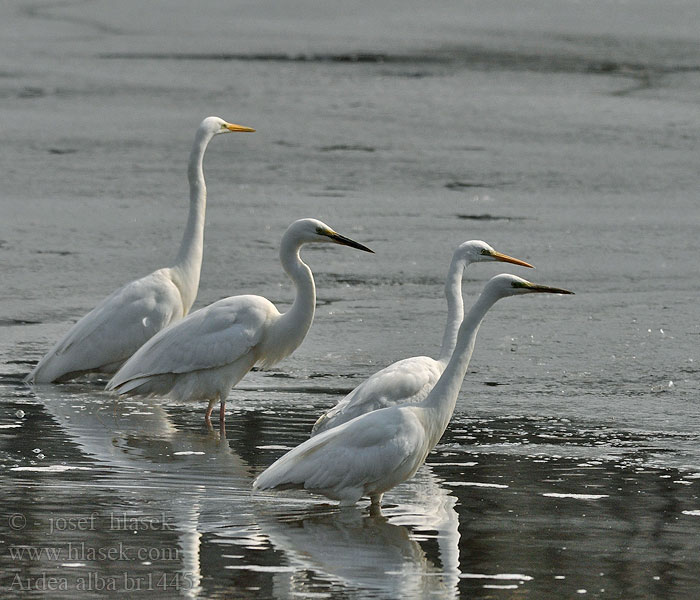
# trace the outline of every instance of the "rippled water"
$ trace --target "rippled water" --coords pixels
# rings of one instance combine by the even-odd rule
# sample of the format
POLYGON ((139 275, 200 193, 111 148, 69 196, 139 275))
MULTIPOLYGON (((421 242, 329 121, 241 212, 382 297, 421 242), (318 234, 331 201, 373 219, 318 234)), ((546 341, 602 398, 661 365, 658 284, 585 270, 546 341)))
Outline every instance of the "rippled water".
MULTIPOLYGON (((494 3, 465 10, 462 2, 358 5, 345 2, 342 12, 298 0, 287 8, 212 1, 196 12, 185 2, 169 2, 167 16, 155 5, 97 2, 38 6, 19 1, 0 7, 0 80, 3 181, 0 251, 3 273, 0 324, 0 561, 4 597, 99 598, 112 589, 130 597, 257 598, 569 598, 696 598, 700 584, 697 540, 700 533, 700 459, 697 152, 700 142, 698 8, 693 2, 606 4, 589 13, 576 3, 494 3), (293 297, 277 259, 277 243, 289 221, 313 215, 377 251, 373 257, 345 248, 311 248, 303 253, 316 275, 319 304, 313 329, 298 352, 271 371, 251 373, 229 396, 226 435, 203 428, 203 406, 115 400, 94 380, 28 389, 20 380, 59 335, 114 287, 171 261, 182 231, 186 208, 185 165, 195 127, 208 113, 257 128, 257 134, 213 140, 204 162, 209 192, 205 255, 197 307, 234 293, 260 293, 284 307, 293 297), (273 460, 305 439, 316 417, 381 366, 406 356, 437 353, 444 323, 443 279, 454 247, 474 237, 538 266, 536 271, 510 270, 536 281, 573 289, 576 296, 504 299, 486 317, 453 420, 439 445, 413 479, 386 494, 382 514, 340 509, 322 498, 296 492, 251 494, 251 481, 273 460)), ((475 265, 465 275, 467 303, 502 265, 475 265)))

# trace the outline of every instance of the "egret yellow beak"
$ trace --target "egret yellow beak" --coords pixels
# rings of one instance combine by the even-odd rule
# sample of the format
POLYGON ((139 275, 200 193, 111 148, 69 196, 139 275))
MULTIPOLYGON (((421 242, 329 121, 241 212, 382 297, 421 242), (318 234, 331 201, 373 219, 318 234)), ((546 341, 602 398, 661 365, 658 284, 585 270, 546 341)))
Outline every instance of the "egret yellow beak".
POLYGON ((254 132, 257 131, 253 128, 236 124, 230 123, 226 123, 225 128, 232 132, 254 132))
POLYGON ((529 268, 534 268, 534 266, 524 261, 496 251, 495 250, 488 252, 488 256, 490 256, 494 259, 498 261, 510 263, 529 268))

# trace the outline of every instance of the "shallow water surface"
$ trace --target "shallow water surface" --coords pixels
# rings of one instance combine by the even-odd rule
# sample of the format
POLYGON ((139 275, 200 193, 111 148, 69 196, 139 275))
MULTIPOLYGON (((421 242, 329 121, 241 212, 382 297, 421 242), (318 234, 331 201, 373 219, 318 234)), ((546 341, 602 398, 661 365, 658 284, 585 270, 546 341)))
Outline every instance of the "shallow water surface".
POLYGON ((0 330, 0 571, 3 597, 99 598, 111 590, 129 597, 250 598, 697 598, 700 587, 700 390, 697 165, 700 136, 700 45, 696 40, 697 2, 606 2, 587 12, 580 3, 435 3, 344 2, 342 12, 307 2, 241 4, 212 0, 193 12, 191 2, 169 1, 167 19, 158 3, 69 2, 40 6, 18 0, 0 7, 0 94, 3 104, 0 330), (252 372, 228 397, 226 434, 203 427, 204 406, 116 399, 103 392, 104 378, 28 388, 21 379, 67 328, 117 286, 169 263, 179 242, 186 214, 186 161, 195 127, 209 113, 258 129, 254 135, 216 138, 205 156, 208 197, 204 260, 197 308, 228 295, 257 292, 286 309, 294 296, 277 258, 278 241, 290 221, 312 215, 377 251, 374 256, 339 247, 305 248, 303 257, 315 272, 319 300, 314 326, 297 352, 268 372, 252 372), (512 298, 501 301, 485 317, 451 425, 417 476, 387 493, 381 514, 345 509, 304 492, 250 493, 254 476, 305 438, 316 418, 377 369, 406 356, 438 354, 445 314, 442 286, 452 251, 467 239, 483 239, 499 250, 537 265, 536 271, 480 263, 467 269, 463 288, 468 305, 489 277, 504 270, 576 292, 576 296, 512 298))
POLYGON ((342 596, 384 598, 411 597, 490 597, 490 590, 519 590, 529 596, 569 597, 582 590, 601 597, 692 597, 697 581, 698 487, 700 472, 659 466, 667 441, 652 433, 633 435, 593 426, 583 431, 567 419, 519 417, 473 418, 459 413, 428 462, 411 481, 386 494, 383 514, 369 514, 366 509, 341 509, 318 498, 292 492, 250 494, 251 479, 274 458, 303 440, 317 410, 331 398, 326 391, 304 398, 278 390, 244 392, 245 407, 232 407, 225 439, 200 425, 201 411, 175 406, 115 400, 96 390, 86 391, 77 386, 15 394, 3 407, 5 485, 1 497, 9 525, 1 558, 6 585, 39 588, 46 574, 70 590, 85 588, 86 597, 100 597, 99 586, 159 596, 212 597, 232 593, 238 597, 342 596))

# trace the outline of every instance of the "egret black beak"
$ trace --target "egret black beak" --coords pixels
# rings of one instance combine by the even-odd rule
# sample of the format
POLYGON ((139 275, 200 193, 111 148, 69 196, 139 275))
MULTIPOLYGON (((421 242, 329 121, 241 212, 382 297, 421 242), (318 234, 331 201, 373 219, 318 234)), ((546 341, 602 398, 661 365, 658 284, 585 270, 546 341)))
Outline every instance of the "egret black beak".
POLYGON ((330 231, 325 233, 332 241, 336 243, 341 245, 345 245, 351 247, 370 253, 374 253, 374 251, 367 247, 361 244, 334 231, 330 231))
POLYGON ((232 132, 254 132, 257 131, 253 128, 245 126, 235 124, 231 123, 226 123, 225 128, 232 132))
POLYGON ((524 261, 496 251, 495 250, 488 252, 488 255, 498 261, 510 263, 521 266, 529 268, 534 268, 534 266, 524 261))
POLYGON ((529 282, 523 283, 514 283, 513 285, 517 287, 522 287, 527 289, 531 292, 545 293, 562 294, 568 294, 572 295, 575 293, 565 289, 546 286, 529 282))

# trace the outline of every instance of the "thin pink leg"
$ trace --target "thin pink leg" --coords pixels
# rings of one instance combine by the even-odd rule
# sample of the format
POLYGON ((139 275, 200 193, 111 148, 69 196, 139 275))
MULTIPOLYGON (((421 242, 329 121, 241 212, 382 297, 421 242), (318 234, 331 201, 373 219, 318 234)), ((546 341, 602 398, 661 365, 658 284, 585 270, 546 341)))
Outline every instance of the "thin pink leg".
POLYGON ((221 400, 220 407, 220 412, 219 433, 221 439, 225 439, 226 435, 225 420, 225 402, 221 400))
POLYGON ((211 420, 211 415, 215 401, 211 401, 208 406, 205 416, 205 424, 209 427, 213 426, 212 425, 211 420))

